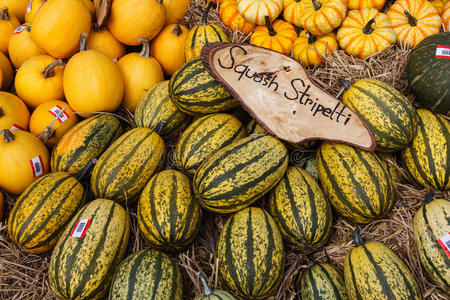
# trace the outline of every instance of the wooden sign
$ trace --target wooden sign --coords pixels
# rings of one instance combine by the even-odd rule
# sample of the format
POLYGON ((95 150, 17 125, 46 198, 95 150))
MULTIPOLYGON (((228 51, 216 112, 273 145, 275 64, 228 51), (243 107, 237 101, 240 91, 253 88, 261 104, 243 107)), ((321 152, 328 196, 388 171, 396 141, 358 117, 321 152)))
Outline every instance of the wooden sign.
POLYGON ((203 48, 202 53, 203 61, 211 74, 226 87, 257 122, 273 135, 285 141, 300 144, 308 140, 316 139, 338 141, 369 151, 374 151, 376 147, 374 137, 362 120, 351 110, 340 101, 328 94, 312 82, 303 68, 297 61, 280 53, 271 50, 248 44, 214 43, 203 48))

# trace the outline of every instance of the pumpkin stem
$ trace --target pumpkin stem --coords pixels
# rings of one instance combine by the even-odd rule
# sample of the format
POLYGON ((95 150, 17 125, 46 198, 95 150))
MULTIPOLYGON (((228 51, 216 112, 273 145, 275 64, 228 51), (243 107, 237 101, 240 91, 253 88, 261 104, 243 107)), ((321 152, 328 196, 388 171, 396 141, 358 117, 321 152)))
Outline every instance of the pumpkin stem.
POLYGON ((173 28, 172 33, 178 37, 179 36, 183 33, 182 32, 181 28, 179 24, 176 24, 173 28))
POLYGON ((425 196, 425 203, 427 204, 433 201, 434 199, 433 200, 434 196, 434 193, 432 192, 428 192, 425 196))
POLYGON ((418 22, 416 18, 410 14, 406 9, 404 12, 405 14, 408 18, 409 24, 412 26, 417 26, 417 22, 418 22))
POLYGON ((10 19, 9 16, 8 7, 4 6, 2 10, 0 12, 0 19, 2 20, 6 20, 6 21, 10 19))
POLYGON ((66 109, 66 107, 63 107, 60 111, 54 118, 51 122, 43 131, 39 133, 36 137, 39 138, 43 135, 43 139, 44 143, 47 143, 48 139, 49 139, 54 136, 55 132, 55 129, 52 128, 53 126, 56 122, 63 114, 66 109))
POLYGON ((45 79, 46 78, 52 77, 55 75, 54 72, 54 68, 63 64, 63 60, 62 59, 58 59, 54 61, 47 66, 42 73, 45 79))
POLYGON ((359 246, 364 244, 364 242, 360 234, 360 228, 358 227, 356 227, 354 231, 354 240, 356 245, 359 246))
POLYGON ((87 41, 86 43, 87 35, 89 35, 85 32, 83 32, 82 34, 81 32, 80 39, 80 52, 83 51, 84 51, 88 50, 87 41))
POLYGON ((316 0, 312 0, 313 5, 315 9, 315 10, 319 10, 322 6, 323 5, 316 0))
POLYGON ((213 1, 210 1, 207 6, 202 16, 201 23, 203 25, 207 25, 207 19, 209 11, 213 4, 213 1))
POLYGON ((0 118, 4 116, 5 114, 2 108, 0 106, 0 118))
POLYGON ((271 36, 275 36, 277 33, 274 29, 270 21, 269 16, 266 15, 265 18, 265 22, 267 27, 269 31, 269 35, 271 36))
POLYGON ((351 86, 351 85, 348 81, 343 78, 339 78, 338 80, 345 88, 347 91, 351 86))
POLYGON ((95 21, 92 25, 92 29, 96 32, 98 32, 102 31, 102 26, 101 26, 96 22, 95 21))
POLYGON ((312 35, 311 33, 307 32, 304 34, 306 35, 308 39, 308 43, 310 44, 314 44, 312 43, 316 42, 317 38, 312 35))
POLYGON ((202 283, 204 292, 204 296, 210 296, 213 292, 209 286, 208 285, 205 278, 203 273, 199 272, 198 275, 202 283))
POLYGON ((31 31, 31 27, 29 24, 26 28, 26 29, 29 33, 31 31))
POLYGON ((370 20, 369 20, 365 27, 363 29, 363 33, 366 34, 371 34, 374 30, 374 28, 372 28, 372 24, 375 24, 375 19, 373 18, 370 20))
POLYGON ((142 49, 139 55, 143 57, 148 58, 150 57, 150 46, 148 40, 140 37, 139 36, 138 41, 142 43, 142 49))
POLYGON ((0 136, 1 134, 4 138, 4 141, 7 143, 14 141, 15 138, 13 134, 10 130, 6 129, 2 129, 4 130, 0 131, 0 136))
POLYGON ((74 175, 75 179, 77 179, 79 181, 81 180, 92 166, 97 163, 97 159, 93 158, 78 172, 74 175))

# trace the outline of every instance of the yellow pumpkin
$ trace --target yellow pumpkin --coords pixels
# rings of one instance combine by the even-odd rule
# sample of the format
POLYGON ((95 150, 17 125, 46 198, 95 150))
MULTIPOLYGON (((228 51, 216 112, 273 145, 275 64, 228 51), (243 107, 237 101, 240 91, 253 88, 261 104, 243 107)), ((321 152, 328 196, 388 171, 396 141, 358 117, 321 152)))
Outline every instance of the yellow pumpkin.
POLYGON ((293 25, 281 20, 276 20, 272 25, 270 22, 268 17, 266 17, 266 26, 257 26, 252 34, 250 39, 250 43, 255 45, 274 50, 281 53, 288 55, 291 53, 294 42, 298 36, 293 25))
POLYGON ((116 62, 125 54, 125 46, 116 39, 114 37, 107 28, 100 27, 96 24, 94 24, 92 29, 89 34, 87 38, 87 44, 89 49, 93 49, 102 52, 107 55, 116 62))
POLYGON ((122 100, 124 87, 122 76, 119 69, 109 56, 97 50, 90 49, 86 51, 86 38, 87 34, 83 32, 81 40, 80 52, 70 58, 65 68, 63 80, 64 93, 67 101, 73 110, 83 117, 87 117, 92 116, 94 112, 106 111, 111 112, 115 111, 119 106, 122 100))
POLYGON ((299 22, 300 26, 304 28, 309 32, 316 36, 323 35, 329 33, 339 26, 345 18, 347 10, 347 0, 302 0, 300 3, 300 9, 301 13, 299 22))
POLYGON ((435 34, 440 31, 441 23, 441 19, 435 7, 428 0, 397 0, 388 10, 387 14, 397 35, 397 43, 409 47, 414 47, 427 36, 435 34))
POLYGON ((76 53, 79 48, 79 37, 82 32, 89 32, 91 25, 91 15, 85 4, 79 0, 52 0, 44 3, 34 17, 31 30, 31 36, 38 46, 39 46, 52 56, 58 58, 66 58, 76 53))
POLYGON ((19 68, 23 62, 29 58, 42 54, 45 54, 45 51, 36 44, 31 38, 30 32, 31 28, 30 24, 26 23, 16 28, 13 35, 10 38, 8 46, 8 51, 10 59, 15 68, 19 68))
POLYGON ((386 0, 348 0, 348 6, 349 10, 358 10, 364 8, 375 8, 380 11, 383 9, 384 5, 386 0))
POLYGON ((149 44, 146 40, 140 39, 143 45, 141 53, 130 53, 122 57, 117 64, 118 67, 122 75, 124 84, 124 95, 122 103, 122 106, 128 109, 133 113, 136 107, 136 106, 149 89, 150 89, 157 83, 165 79, 164 78, 162 68, 156 59, 150 56, 150 49, 149 44))
POLYGON ((366 8, 359 10, 355 10, 349 11, 347 16, 337 33, 337 38, 341 47, 349 54, 361 58, 365 58, 383 50, 387 48, 395 42, 396 35, 387 16, 374 8, 366 8))
POLYGON ((164 5, 166 14, 166 18, 165 23, 166 25, 171 24, 178 24, 184 17, 188 9, 190 2, 190 0, 163 0, 162 3, 164 5))
POLYGON ((440 16, 444 11, 444 9, 446 4, 446 0, 433 0, 435 1, 430 1, 430 2, 437 10, 440 16))
POLYGON ((284 6, 283 14, 284 20, 296 26, 301 26, 300 21, 300 17, 302 12, 301 7, 301 0, 292 0, 287 3, 285 1, 284 6))
POLYGON ((138 39, 143 38, 147 40, 153 39, 160 31, 163 27, 165 22, 165 9, 163 4, 161 4, 161 0, 148 0, 144 1, 140 0, 114 0, 111 7, 108 24, 109 29, 115 38, 121 42, 128 45, 139 45, 140 43, 138 39))
POLYGON ((0 221, 2 221, 4 208, 4 197, 1 191, 0 192, 0 221))
POLYGON ((283 6, 283 0, 238 0, 238 10, 241 15, 249 22, 253 24, 260 25, 266 25, 265 16, 269 17, 270 22, 272 22, 281 14, 283 6))
POLYGON ((88 9, 92 16, 93 14, 94 16, 95 11, 95 7, 93 2, 90 0, 81 0, 85 5, 88 9))
POLYGON ((30 115, 28 110, 26 106, 21 99, 14 95, 10 93, 0 91, 0 130, 6 129, 13 130, 28 130, 30 115))
POLYGON ((14 31, 20 24, 17 18, 17 17, 10 13, 9 12, 8 7, 4 7, 0 12, 0 51, 6 54, 8 50, 8 46, 9 40, 12 35, 14 31))
POLYGON ((11 64, 8 58, 0 51, 0 70, 2 73, 2 79, 1 90, 5 90, 5 91, 9 90, 9 89, 12 84, 14 78, 13 69, 11 64))
POLYGON ((160 64, 165 74, 170 76, 175 73, 176 70, 184 64, 184 48, 189 30, 185 26, 177 24, 169 24, 164 27, 157 37, 152 40, 151 47, 151 56, 155 58, 160 64))
POLYGON ((25 15, 25 22, 29 22, 28 23, 32 22, 33 19, 36 13, 45 1, 46 0, 29 0, 26 10, 25 15))
POLYGON ((320 64, 324 61, 324 57, 328 53, 330 53, 338 49, 338 42, 334 33, 330 33, 319 37, 315 37, 311 34, 305 30, 300 33, 300 37, 296 39, 293 46, 293 58, 307 66, 312 66, 320 64))
POLYGON ((39 177, 47 173, 49 169, 49 153, 45 145, 31 133, 24 131, 11 131, 7 129, 3 129, 0 133, 0 171, 0 187, 12 194, 20 194, 35 180, 39 177))
POLYGON ((68 103, 60 100, 53 100, 40 104, 33 112, 30 118, 29 126, 30 128, 30 132, 37 136, 39 136, 43 141, 52 146, 56 145, 60 138, 71 128, 78 122, 78 118, 70 107, 68 103), (51 130, 46 128, 51 126, 51 130), (62 113, 63 107, 64 111, 62 113))
POLYGON ((26 19, 24 17, 26 9, 26 8, 28 4, 29 0, 0 0, 0 8, 7 7, 8 7, 10 13, 16 16, 19 21, 22 22, 26 19))
POLYGON ((17 71, 15 82, 15 87, 17 95, 24 101, 27 106, 34 108, 44 102, 56 99, 63 99, 64 95, 63 88, 63 77, 64 69, 62 60, 58 60, 48 55, 38 55, 26 60, 17 71))
POLYGON ((255 29, 255 25, 245 20, 245 19, 239 12, 237 6, 237 0, 226 0, 221 3, 219 13, 221 19, 224 24, 229 28, 233 30, 237 30, 245 34, 251 33, 255 29))
POLYGON ((449 31, 450 33, 450 1, 448 1, 445 7, 445 9, 443 13, 442 14, 442 21, 444 25, 444 31, 449 31))

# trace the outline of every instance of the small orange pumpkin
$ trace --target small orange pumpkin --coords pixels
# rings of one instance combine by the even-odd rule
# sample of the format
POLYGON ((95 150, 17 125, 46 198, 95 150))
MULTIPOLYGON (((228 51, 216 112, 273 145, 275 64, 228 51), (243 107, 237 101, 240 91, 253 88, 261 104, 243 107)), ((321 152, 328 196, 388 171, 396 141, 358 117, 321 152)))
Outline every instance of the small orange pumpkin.
POLYGON ((8 50, 8 46, 10 37, 11 37, 14 32, 14 31, 20 24, 18 20, 14 15, 9 13, 8 8, 9 7, 4 7, 0 12, 0 51, 6 54, 8 50))
POLYGON ((16 16, 17 19, 21 22, 23 22, 26 9, 28 2, 28 0, 0 0, 0 8, 7 7, 8 7, 10 13, 16 16))
POLYGON ((64 95, 63 88, 63 79, 64 67, 61 59, 56 60, 56 59, 48 55, 38 55, 26 60, 17 71, 15 83, 15 88, 18 96, 24 101, 27 106, 34 108, 44 102, 56 99, 63 99, 64 95))
POLYGON ((448 1, 445 7, 445 9, 442 15, 442 21, 444 25, 444 31, 449 31, 450 33, 450 1, 448 1))
POLYGON ((237 0, 226 0, 221 3, 219 12, 222 22, 229 28, 233 30, 237 30, 245 34, 249 34, 255 29, 255 25, 245 20, 245 18, 239 13, 237 4, 237 0))
POLYGON ((11 64, 8 58, 0 51, 0 70, 2 73, 2 82, 1 87, 0 89, 3 90, 8 91, 11 86, 14 78, 13 69, 11 64))
POLYGON ((304 28, 309 32, 316 36, 324 35, 332 31, 340 25, 346 16, 347 8, 347 0, 319 0, 302 0, 300 3, 300 9, 301 13, 299 22, 300 26, 304 28))
POLYGON ((358 10, 364 8, 375 8, 380 11, 383 9, 384 5, 386 0, 348 0, 348 8, 351 10, 358 10))
POLYGON ((29 22, 28 23, 32 22, 33 19, 36 13, 43 4, 44 4, 45 0, 29 0, 26 10, 25 15, 25 22, 29 22))
POLYGON ((312 66, 320 64, 324 61, 324 56, 328 53, 330 53, 338 49, 338 42, 334 33, 330 33, 319 37, 315 37, 311 34, 305 30, 300 33, 300 37, 296 39, 293 46, 293 58, 307 66, 312 66))
POLYGON ((162 3, 164 5, 166 14, 166 19, 165 23, 166 25, 171 24, 178 24, 184 17, 188 9, 190 2, 190 0, 163 0, 162 3))
POLYGON ((430 1, 430 2, 437 10, 440 16, 443 13, 446 5, 446 0, 433 0, 435 1, 430 1))
POLYGON ((284 5, 283 16, 285 20, 286 21, 296 26, 301 26, 300 21, 300 17, 302 12, 300 4, 301 0, 293 0, 286 2, 285 0, 284 5))
POLYGON ((14 95, 9 93, 0 91, 0 130, 6 129, 13 130, 28 130, 30 115, 28 110, 26 106, 21 99, 14 95))
POLYGON ((98 24, 94 23, 92 28, 87 38, 87 44, 90 50, 91 49, 97 50, 104 53, 110 57, 116 62, 125 54, 125 46, 116 39, 114 37, 107 28, 99 27, 98 24))
POLYGON ((36 44, 31 38, 31 26, 27 23, 26 23, 16 28, 13 34, 10 38, 8 47, 8 51, 10 59, 13 65, 18 69, 24 61, 30 58, 41 54, 45 54, 45 51, 36 44))
POLYGON ((403 45, 410 47, 414 47, 426 37, 439 32, 441 25, 441 19, 436 8, 427 0, 397 0, 388 10, 387 14, 397 35, 397 43, 403 45))
POLYGON ((241 15, 249 22, 253 24, 260 25, 266 25, 265 15, 269 17, 270 22, 272 22, 281 14, 283 6, 283 0, 238 0, 238 10, 241 15))
POLYGON ((281 20, 276 20, 272 25, 267 15, 266 17, 266 26, 257 26, 254 31, 250 39, 250 43, 255 45, 274 50, 283 54, 290 55, 295 40, 298 36, 293 25, 281 20))

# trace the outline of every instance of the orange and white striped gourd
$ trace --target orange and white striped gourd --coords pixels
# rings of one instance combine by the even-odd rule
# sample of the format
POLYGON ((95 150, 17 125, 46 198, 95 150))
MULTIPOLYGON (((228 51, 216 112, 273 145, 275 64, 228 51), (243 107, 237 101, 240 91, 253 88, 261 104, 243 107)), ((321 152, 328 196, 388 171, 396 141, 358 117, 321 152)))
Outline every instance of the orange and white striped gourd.
POLYGON ((281 14, 283 6, 283 0, 238 0, 238 10, 241 15, 249 22, 253 24, 260 25, 266 25, 265 16, 269 17, 270 22, 272 22, 281 14))
POLYGON ((296 26, 301 26, 300 19, 302 13, 301 4, 301 0, 292 0, 288 1, 284 1, 283 17, 285 21, 296 26))
POLYGON ((444 13, 445 6, 448 1, 449 0, 434 0, 429 2, 438 10, 439 15, 442 15, 443 11, 444 13))
POLYGON ((255 25, 245 20, 245 18, 239 13, 237 4, 237 0, 226 0, 221 3, 219 12, 222 22, 229 28, 233 30, 237 30, 245 34, 251 33, 255 29, 255 25))
POLYGON ((383 9, 386 0, 348 0, 348 6, 349 10, 356 10, 364 8, 375 8, 380 11, 383 9))
POLYGON ((442 22, 444 27, 444 31, 450 32, 450 1, 448 1, 444 9, 444 11, 442 14, 442 22))
POLYGON ((311 34, 305 30, 300 33, 300 37, 295 40, 293 48, 293 58, 307 66, 312 66, 320 64, 324 61, 324 56, 328 53, 330 53, 338 49, 338 42, 334 33, 330 33, 319 37, 315 37, 311 34))
POLYGON ((301 11, 299 23, 301 27, 306 29, 309 32, 316 36, 323 35, 329 33, 339 26, 346 17, 347 7, 347 0, 302 0, 300 3, 300 9, 301 11))

